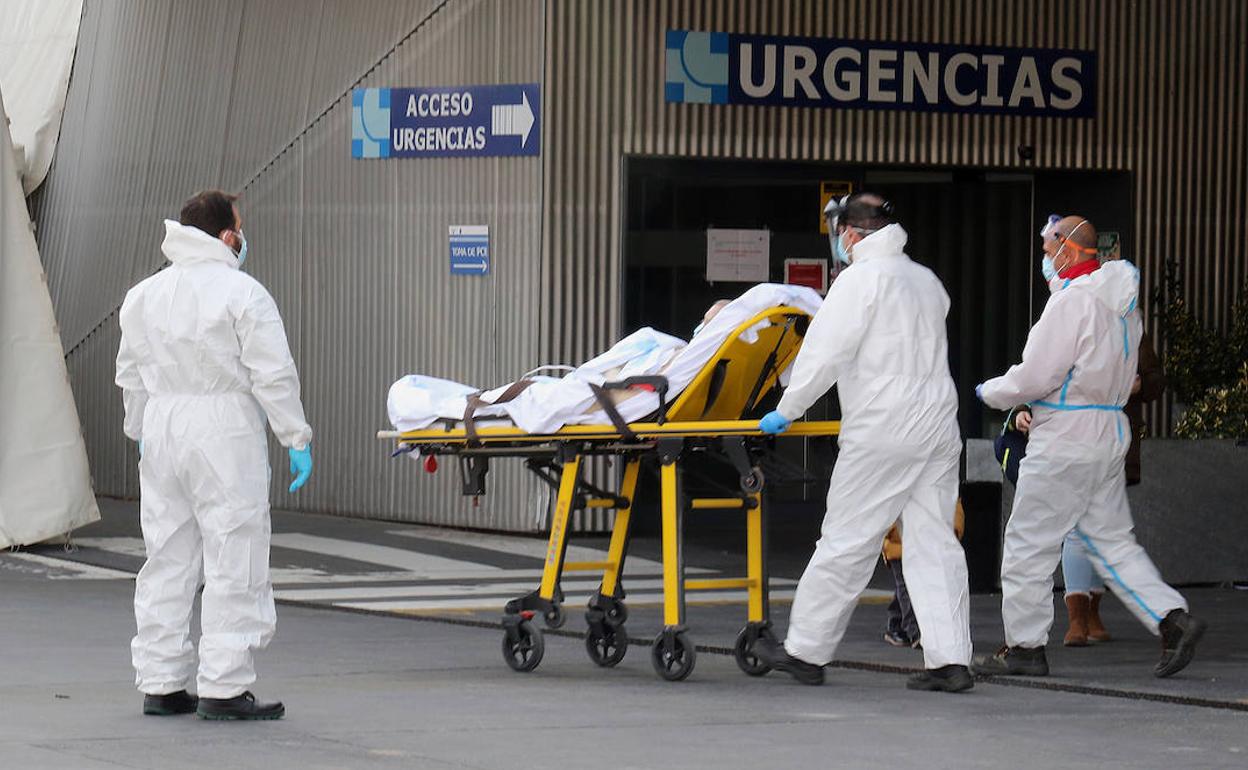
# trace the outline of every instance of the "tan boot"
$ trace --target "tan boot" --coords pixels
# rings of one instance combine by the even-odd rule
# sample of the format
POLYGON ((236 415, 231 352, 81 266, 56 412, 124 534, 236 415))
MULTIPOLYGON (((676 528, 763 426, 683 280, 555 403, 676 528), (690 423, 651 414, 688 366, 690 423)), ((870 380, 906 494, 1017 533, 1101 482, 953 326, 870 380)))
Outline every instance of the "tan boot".
POLYGON ((1069 628, 1063 640, 1064 645, 1070 647, 1078 647, 1089 646, 1087 621, 1090 604, 1090 597, 1086 594, 1078 593, 1066 595, 1065 600, 1068 608, 1069 628))
POLYGON ((1093 592, 1090 599, 1086 625, 1088 639, 1092 642, 1105 642, 1110 641, 1112 637, 1104 626, 1099 615, 1099 608, 1104 592, 1093 592))

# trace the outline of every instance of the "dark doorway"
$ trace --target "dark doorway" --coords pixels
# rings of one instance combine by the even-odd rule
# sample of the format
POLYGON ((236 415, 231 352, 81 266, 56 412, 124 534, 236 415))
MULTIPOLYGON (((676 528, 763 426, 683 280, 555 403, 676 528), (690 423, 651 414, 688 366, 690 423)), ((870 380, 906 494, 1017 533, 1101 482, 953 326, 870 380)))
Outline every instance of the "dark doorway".
MULTIPOLYGON (((974 397, 974 386, 1018 361, 1030 327, 1043 308, 1048 292, 1039 275, 1038 231, 1049 213, 1078 213, 1090 218, 1099 229, 1119 232, 1125 256, 1131 257, 1131 185, 1126 173, 1084 172, 999 173, 975 169, 924 170, 839 164, 630 157, 626 161, 623 321, 625 332, 646 325, 686 338, 715 299, 736 297, 751 284, 709 283, 706 279, 706 229, 713 227, 764 229, 771 231, 771 281, 782 281, 785 258, 829 258, 829 238, 820 231, 820 182, 835 181, 878 192, 891 199, 909 236, 908 255, 937 272, 952 300, 949 318, 950 366, 960 395, 959 414, 964 439, 992 437, 999 428, 1000 415, 982 408, 974 397)), ((835 417, 835 401, 825 398, 812 417, 835 417)))

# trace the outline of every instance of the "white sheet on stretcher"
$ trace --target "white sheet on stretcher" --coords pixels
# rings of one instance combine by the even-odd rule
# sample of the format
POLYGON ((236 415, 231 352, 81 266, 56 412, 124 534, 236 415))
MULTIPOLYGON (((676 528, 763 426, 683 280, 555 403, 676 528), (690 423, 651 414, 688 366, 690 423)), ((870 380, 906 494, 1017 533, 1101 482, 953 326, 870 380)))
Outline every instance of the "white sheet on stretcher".
MULTIPOLYGON (((805 287, 777 284, 758 284, 724 307, 689 343, 646 326, 632 333, 605 352, 561 377, 532 376, 533 383, 510 403, 492 404, 510 385, 505 385, 480 395, 485 404, 473 413, 480 418, 506 418, 528 433, 552 433, 569 424, 594 424, 608 421, 596 404, 590 385, 642 375, 663 375, 669 380, 668 402, 672 402, 707 364, 714 354, 738 326, 768 308, 786 305, 796 307, 814 316, 823 300, 817 292, 805 287)), ((455 382, 422 375, 409 375, 392 384, 387 403, 390 421, 398 431, 421 430, 442 419, 462 420, 469 397, 481 389, 455 382)), ((626 421, 636 422, 658 409, 658 394, 640 392, 617 403, 617 409, 626 421)), ((752 343, 758 336, 753 328, 743 338, 752 343)))

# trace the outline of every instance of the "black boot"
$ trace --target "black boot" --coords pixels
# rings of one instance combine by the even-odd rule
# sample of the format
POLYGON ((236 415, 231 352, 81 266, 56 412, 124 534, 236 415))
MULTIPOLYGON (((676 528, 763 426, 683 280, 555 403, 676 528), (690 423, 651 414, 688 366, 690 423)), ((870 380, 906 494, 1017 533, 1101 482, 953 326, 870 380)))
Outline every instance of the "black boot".
POLYGON ((954 664, 934 669, 929 669, 912 675, 907 682, 907 688, 912 690, 929 691, 962 692, 973 688, 974 682, 968 667, 954 664))
POLYGON ((249 691, 235 697, 226 699, 200 698, 197 713, 200 718, 210 720, 274 720, 282 718, 285 712, 282 702, 266 703, 257 702, 254 695, 249 691))
POLYGON ((1003 647, 993 655, 976 657, 971 666, 975 674, 990 675, 1012 675, 1045 676, 1050 673, 1044 647, 1029 648, 1021 647, 1003 647))
POLYGON ((1186 667, 1194 657, 1196 646, 1208 626, 1205 622, 1193 617, 1185 611, 1177 609, 1172 611, 1161 621, 1159 630, 1163 649, 1161 658, 1154 670, 1154 675, 1159 678, 1171 676, 1186 667))
POLYGON ((760 660, 776 670, 788 673, 799 682, 809 685, 822 685, 824 681, 824 667, 805 662, 787 653, 782 644, 772 639, 763 637, 756 643, 755 650, 760 660))
POLYGON ((145 694, 143 706, 143 714, 148 715, 166 716, 193 713, 197 710, 198 699, 183 689, 175 692, 161 695, 145 694))

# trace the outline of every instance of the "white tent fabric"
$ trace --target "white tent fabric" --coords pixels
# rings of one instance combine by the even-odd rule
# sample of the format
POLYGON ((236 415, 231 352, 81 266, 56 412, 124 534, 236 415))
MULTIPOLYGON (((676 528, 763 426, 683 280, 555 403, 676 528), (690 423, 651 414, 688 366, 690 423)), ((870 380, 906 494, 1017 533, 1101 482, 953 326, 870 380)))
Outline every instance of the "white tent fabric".
POLYGON ((3 95, 0 91, 0 547, 36 543, 65 533, 100 518, 91 482, 85 446, 51 302, 26 207, 13 148, 6 125, 3 95))
POLYGON ((19 154, 17 161, 24 195, 28 195, 40 185, 48 173, 57 141, 75 52, 82 11, 82 0, 0 0, 0 89, 5 95, 10 123, 9 132, 19 154))

